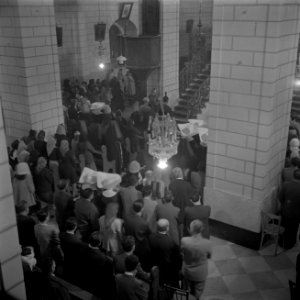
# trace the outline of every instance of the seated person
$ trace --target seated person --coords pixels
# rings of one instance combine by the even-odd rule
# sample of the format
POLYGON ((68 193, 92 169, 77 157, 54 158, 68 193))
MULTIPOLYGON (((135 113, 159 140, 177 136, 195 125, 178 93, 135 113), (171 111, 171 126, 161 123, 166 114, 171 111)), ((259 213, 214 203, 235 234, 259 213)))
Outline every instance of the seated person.
MULTIPOLYGON (((129 255, 133 255, 133 254, 135 250, 135 240, 133 236, 127 236, 122 240, 122 245, 124 252, 121 254, 114 256, 114 265, 115 273, 117 274, 121 273, 121 274, 125 272, 125 260, 129 255)), ((143 271, 143 270, 140 264, 138 265, 136 277, 140 279, 145 281, 149 281, 150 279, 150 274, 143 271)))
POLYGON ((119 300, 144 300, 148 299, 149 287, 142 281, 136 278, 137 268, 138 270, 139 261, 138 257, 134 255, 128 255, 125 260, 125 270, 124 274, 116 274, 117 298, 119 300))

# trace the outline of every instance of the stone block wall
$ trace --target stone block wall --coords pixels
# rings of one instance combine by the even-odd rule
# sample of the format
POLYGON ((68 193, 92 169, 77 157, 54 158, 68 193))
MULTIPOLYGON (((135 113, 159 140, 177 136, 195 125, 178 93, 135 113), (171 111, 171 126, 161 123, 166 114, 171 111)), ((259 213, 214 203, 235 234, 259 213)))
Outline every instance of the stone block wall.
POLYGON ((173 106, 178 98, 178 88, 179 66, 179 0, 162 0, 160 7, 160 21, 161 43, 161 71, 160 82, 161 86, 159 92, 162 97, 166 91, 168 94, 169 100, 169 104, 173 106))
POLYGON ((260 215, 260 209, 270 210, 274 208, 272 196, 272 187, 278 187, 284 162, 292 94, 292 86, 295 67, 299 28, 299 3, 284 3, 278 0, 270 1, 235 1, 215 0, 213 20, 212 56, 209 117, 209 137, 207 161, 207 171, 205 199, 211 204, 213 209, 212 214, 215 219, 240 227, 254 231, 259 233, 260 215))
POLYGON ((0 276, 3 283, 3 288, 10 295, 19 300, 26 300, 25 288, 23 278, 23 273, 20 254, 21 250, 18 240, 18 235, 14 205, 14 201, 12 193, 12 189, 10 172, 6 147, 6 141, 1 106, 0 108, 0 176, 1 180, 0 187, 0 272, 0 276))
POLYGON ((1 72, 0 83, 1 89, 2 105, 4 112, 5 126, 7 135, 10 139, 19 138, 28 133, 30 127, 37 130, 42 129, 49 131, 54 131, 57 125, 63 122, 63 115, 61 98, 60 79, 56 41, 55 18, 53 0, 46 3, 43 0, 35 1, 33 5, 27 4, 23 1, 15 1, 5 2, 1 1, 0 6, 0 22, 1 26, 0 37, 1 41, 0 50, 2 53, 0 62, 1 66, 1 72))

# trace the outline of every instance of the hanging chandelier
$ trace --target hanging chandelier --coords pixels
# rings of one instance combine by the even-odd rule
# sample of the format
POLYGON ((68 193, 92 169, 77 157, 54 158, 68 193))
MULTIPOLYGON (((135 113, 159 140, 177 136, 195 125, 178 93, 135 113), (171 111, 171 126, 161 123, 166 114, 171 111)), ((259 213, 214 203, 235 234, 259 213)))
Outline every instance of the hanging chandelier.
POLYGON ((149 121, 148 130, 149 133, 148 136, 149 154, 158 160, 158 167, 162 169, 166 169, 168 160, 177 153, 178 142, 177 135, 177 125, 175 119, 171 118, 169 114, 165 115, 164 112, 161 116, 157 113, 154 118, 150 117, 149 121))

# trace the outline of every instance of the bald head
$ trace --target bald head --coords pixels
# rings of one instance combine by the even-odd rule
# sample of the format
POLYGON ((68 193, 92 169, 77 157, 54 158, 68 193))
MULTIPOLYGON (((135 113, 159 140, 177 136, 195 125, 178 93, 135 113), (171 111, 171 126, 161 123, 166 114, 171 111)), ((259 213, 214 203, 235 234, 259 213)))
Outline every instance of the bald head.
POLYGON ((203 229, 203 225, 202 221, 201 221, 197 219, 195 220, 193 220, 190 224, 190 233, 191 235, 195 235, 201 233, 202 233, 203 229))
POLYGON ((169 231, 169 221, 166 219, 159 219, 157 222, 157 228, 158 232, 160 232, 165 233, 169 231))

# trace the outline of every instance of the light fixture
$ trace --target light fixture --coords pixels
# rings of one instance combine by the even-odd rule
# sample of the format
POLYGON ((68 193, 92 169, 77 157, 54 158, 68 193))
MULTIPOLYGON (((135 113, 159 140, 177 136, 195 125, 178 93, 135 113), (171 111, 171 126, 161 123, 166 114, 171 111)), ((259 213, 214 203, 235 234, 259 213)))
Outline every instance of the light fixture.
POLYGON ((161 105, 163 113, 162 117, 156 114, 154 118, 150 117, 148 127, 148 144, 149 148, 148 151, 150 155, 159 160, 158 167, 164 170, 167 166, 167 160, 169 159, 177 153, 178 142, 177 135, 177 125, 175 119, 171 118, 169 114, 165 115, 163 109, 162 102, 161 105))
POLYGON ((100 69, 104 69, 105 68, 105 64, 101 62, 99 65, 99 67, 100 69))
POLYGON ((167 168, 168 167, 167 160, 163 159, 160 159, 157 165, 158 167, 158 168, 162 169, 162 170, 167 168))

